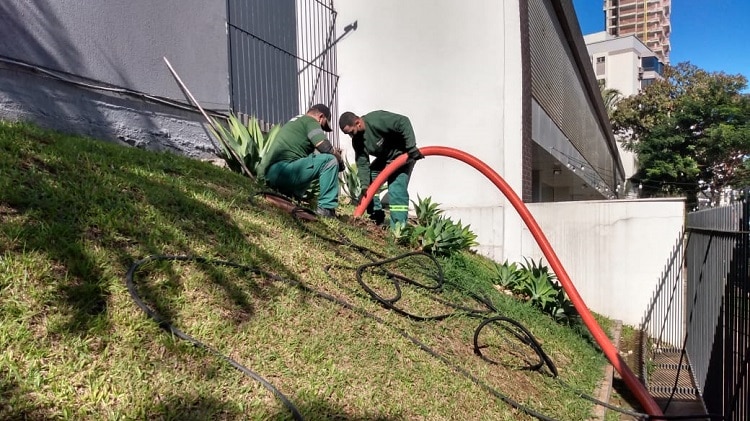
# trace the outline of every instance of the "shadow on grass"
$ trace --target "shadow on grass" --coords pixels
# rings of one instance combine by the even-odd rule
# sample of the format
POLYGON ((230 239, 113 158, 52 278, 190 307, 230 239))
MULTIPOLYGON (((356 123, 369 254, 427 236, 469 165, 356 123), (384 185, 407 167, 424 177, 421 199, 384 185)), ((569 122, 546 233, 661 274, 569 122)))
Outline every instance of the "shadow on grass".
MULTIPOLYGON (((269 235, 262 227, 251 225, 243 231, 228 213, 207 204, 202 195, 220 196, 220 200, 231 201, 236 175, 167 154, 155 154, 92 140, 83 140, 43 131, 29 125, 15 125, 0 132, 0 150, 5 156, 0 162, 0 168, 5 175, 0 182, 0 204, 14 210, 15 218, 0 225, 0 234, 13 232, 14 244, 0 248, 12 247, 13 252, 39 252, 45 254, 54 266, 58 292, 49 307, 67 311, 66 321, 53 329, 62 334, 87 334, 106 330, 109 326, 105 316, 113 282, 121 282, 133 261, 152 254, 175 254, 196 255, 212 253, 210 257, 239 260, 244 258, 237 253, 252 255, 255 260, 240 262, 249 265, 256 264, 287 272, 283 263, 260 249, 251 241, 254 235, 269 235), (217 194, 212 182, 218 184, 225 192, 217 194)), ((246 313, 253 314, 253 307, 235 285, 222 279, 208 267, 206 276, 225 290, 227 296, 246 313)), ((159 303, 169 301, 145 285, 140 285, 141 293, 159 303)), ((169 309, 157 304, 158 309, 166 319, 171 317, 169 309)), ((275 295, 276 289, 272 286, 262 289, 266 297, 275 295)))
MULTIPOLYGON (((302 406, 296 406, 306 421, 312 421, 316 420, 323 421, 404 421, 408 419, 404 416, 397 415, 393 416, 388 416, 380 415, 371 410, 371 413, 360 415, 351 415, 347 409, 333 405, 325 400, 315 399, 307 401, 309 402, 302 406)), ((280 411, 272 415, 269 419, 274 420, 293 420, 291 412, 285 409, 281 409, 280 411)))
POLYGON ((22 391, 20 385, 9 378, 9 374, 4 369, 0 368, 0 419, 36 421, 45 421, 53 418, 46 416, 43 410, 38 407, 39 405, 31 398, 29 394, 22 391))
MULTIPOLYGON (((614 376, 612 384, 612 388, 617 394, 617 400, 613 400, 611 403, 621 408, 632 411, 643 412, 641 405, 637 398, 633 395, 631 391, 625 383, 619 376, 614 376)), ((633 419, 633 417, 628 417, 628 419, 633 419)))
MULTIPOLYGON (((214 398, 201 396, 169 396, 163 398, 149 409, 145 415, 149 419, 153 419, 189 421, 200 421, 216 419, 229 420, 244 420, 249 419, 248 414, 238 412, 235 404, 223 402, 214 398)), ((406 417, 387 417, 374 414, 370 415, 359 415, 355 416, 348 414, 344 408, 336 407, 327 402, 321 401, 315 401, 305 406, 297 408, 306 421, 322 420, 329 421, 393 421, 406 420, 406 417)), ((278 411, 262 418, 264 419, 278 421, 294 419, 291 411, 287 408, 281 407, 278 411)))

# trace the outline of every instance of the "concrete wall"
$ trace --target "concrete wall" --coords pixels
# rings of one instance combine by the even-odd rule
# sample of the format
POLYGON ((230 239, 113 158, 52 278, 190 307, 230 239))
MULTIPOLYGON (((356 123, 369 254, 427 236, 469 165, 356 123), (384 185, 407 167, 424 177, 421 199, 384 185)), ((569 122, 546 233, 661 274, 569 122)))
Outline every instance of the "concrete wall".
MULTIPOLYGON (((447 0, 348 0, 336 3, 340 34, 344 25, 358 20, 358 29, 338 44, 339 110, 363 114, 373 110, 384 109, 406 115, 411 119, 416 133, 418 146, 441 145, 460 149, 481 159, 506 179, 516 191, 522 191, 521 106, 522 72, 519 5, 517 1, 476 0, 469 4, 447 0)), ((452 218, 470 224, 479 237, 482 253, 491 256, 502 257, 507 225, 505 221, 505 201, 500 193, 479 173, 465 164, 448 158, 427 158, 416 166, 410 186, 411 199, 429 196, 444 207, 452 218)), ((341 145, 350 149, 348 138, 341 145)))
POLYGON ((52 69, 155 95, 184 99, 183 95, 165 66, 162 57, 166 55, 198 100, 206 107, 227 108, 229 99, 225 0, 132 0, 127 2, 66 0, 0 1, 0 55, 17 59, 52 69))
MULTIPOLYGON (((205 108, 229 109, 229 93, 225 0, 140 0, 124 2, 106 2, 70 0, 0 1, 0 56, 68 75, 73 79, 84 78, 95 84, 107 84, 153 95, 187 101, 161 58, 167 56, 191 91, 205 108)), ((84 89, 5 63, 0 70, 0 118, 32 120, 46 127, 116 140, 139 146, 190 151, 191 155, 198 156, 215 149, 202 126, 202 117, 156 105, 131 97, 84 89)))
POLYGON ((199 159, 214 159, 219 146, 210 139, 203 117, 199 114, 156 104, 122 95, 85 89, 54 79, 41 77, 21 69, 9 68, 0 64, 0 119, 15 121, 31 121, 45 128, 87 136, 151 150, 173 152, 199 159))
MULTIPOLYGON (((591 310, 633 326, 639 324, 675 243, 684 227, 684 199, 643 199, 587 202, 560 202, 527 205, 585 303, 591 310)), ((523 244, 523 255, 536 260, 543 256, 532 234, 526 228, 523 244)))

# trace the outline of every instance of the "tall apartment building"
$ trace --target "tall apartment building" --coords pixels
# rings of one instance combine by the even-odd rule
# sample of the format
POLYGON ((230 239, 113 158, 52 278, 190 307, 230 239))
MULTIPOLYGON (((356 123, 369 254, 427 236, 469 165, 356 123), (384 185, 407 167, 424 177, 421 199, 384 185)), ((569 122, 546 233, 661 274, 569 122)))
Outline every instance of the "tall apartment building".
MULTIPOLYGON (((616 37, 603 31, 583 36, 597 81, 606 88, 616 90, 624 97, 638 94, 641 90, 655 81, 663 78, 663 65, 653 51, 634 35, 616 37)), ((625 150, 618 141, 618 148, 627 180, 637 172, 637 161, 633 152, 625 150)))
POLYGON ((671 25, 670 21, 671 7, 671 0, 604 0, 605 24, 606 32, 613 36, 620 37, 634 35, 638 38, 652 51, 658 56, 661 62, 665 64, 669 63, 671 25))

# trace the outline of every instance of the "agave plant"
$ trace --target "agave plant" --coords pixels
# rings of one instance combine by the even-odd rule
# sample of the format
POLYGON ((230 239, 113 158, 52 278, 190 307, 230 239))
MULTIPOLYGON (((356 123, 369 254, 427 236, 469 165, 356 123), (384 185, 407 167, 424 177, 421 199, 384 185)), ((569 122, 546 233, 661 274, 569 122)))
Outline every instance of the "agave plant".
POLYGON ((397 221, 391 229, 391 233, 394 239, 397 243, 405 245, 409 243, 411 240, 413 228, 408 223, 397 221))
POLYGON ((435 222, 442 215, 443 211, 439 209, 438 204, 432 201, 430 197, 422 199, 417 195, 417 202, 412 201, 417 217, 417 224, 423 226, 429 226, 435 222))
POLYGON ((433 202, 430 197, 423 199, 418 197, 416 203, 412 200, 416 213, 416 225, 408 229, 399 228, 397 235, 393 228, 391 233, 403 243, 408 235, 408 242, 414 246, 420 247, 423 251, 437 255, 447 255, 462 250, 468 250, 478 244, 476 240, 477 236, 471 230, 469 225, 464 227, 460 221, 455 222, 448 217, 443 216, 443 211, 439 209, 438 204, 433 202))
POLYGON ((417 225, 412 231, 412 239, 421 247, 423 251, 437 255, 448 255, 454 252, 467 249, 476 244, 476 236, 470 231, 469 226, 463 227, 460 222, 456 223, 449 218, 437 217, 428 225, 417 225))
POLYGON ((273 126, 268 133, 264 134, 260 127, 259 120, 251 116, 246 126, 233 112, 227 117, 226 126, 215 120, 210 130, 213 135, 220 139, 225 159, 231 170, 241 172, 243 166, 248 169, 253 176, 257 176, 257 170, 261 160, 273 142, 280 129, 280 125, 273 126))
POLYGON ((345 169, 339 175, 339 181, 341 188, 346 196, 350 199, 351 203, 358 204, 362 191, 362 187, 358 175, 358 169, 356 163, 350 163, 346 157, 344 157, 345 163, 345 169))
POLYGON ((502 265, 496 263, 497 277, 497 285, 509 290, 513 290, 520 282, 523 274, 518 266, 515 262, 510 263, 506 260, 502 265))

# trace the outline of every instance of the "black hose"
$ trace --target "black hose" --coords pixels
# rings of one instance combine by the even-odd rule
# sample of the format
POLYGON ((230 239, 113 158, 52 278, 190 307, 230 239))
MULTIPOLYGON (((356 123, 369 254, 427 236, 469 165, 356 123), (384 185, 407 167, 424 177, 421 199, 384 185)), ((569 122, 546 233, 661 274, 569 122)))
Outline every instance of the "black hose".
MULTIPOLYGON (((473 375, 467 370, 459 366, 401 328, 392 325, 378 316, 337 297, 314 289, 301 282, 289 279, 252 267, 231 262, 183 255, 153 255, 135 262, 127 272, 126 283, 132 298, 141 309, 163 329, 196 346, 205 349, 230 363, 234 367, 255 380, 275 395, 291 412, 295 420, 304 419, 292 402, 280 391, 261 376, 215 349, 182 332, 145 304, 137 293, 134 279, 137 269, 148 262, 157 261, 183 261, 226 266, 235 268, 294 286, 317 297, 327 300, 391 328, 397 333, 495 397, 515 408, 531 416, 544 421, 557 421, 552 418, 538 412, 512 399, 473 375)), ((383 299, 361 279, 362 272, 371 268, 377 268, 395 283, 400 299, 400 289, 399 282, 404 282, 429 291, 437 292, 441 290, 444 283, 442 269, 434 256, 421 252, 411 252, 377 261, 365 253, 382 256, 378 253, 363 246, 358 246, 339 233, 341 240, 314 234, 334 244, 348 246, 360 252, 372 262, 350 268, 356 271, 358 282, 368 294, 386 307, 410 318, 418 320, 433 320, 442 319, 453 314, 434 316, 416 316, 394 306, 397 298, 383 299), (436 285, 427 285, 383 269, 383 265, 413 256, 427 256, 437 268, 436 285)), ((474 338, 474 351, 487 362, 497 363, 482 355, 481 331, 492 324, 502 323, 511 325, 510 334, 523 345, 531 347, 543 363, 538 363, 527 368, 538 370, 545 363, 553 376, 564 385, 557 377, 558 373, 554 364, 531 333, 519 322, 503 316, 496 316, 482 321, 475 331, 474 338)), ((489 310, 476 310, 433 297, 437 302, 461 310, 463 314, 472 317, 481 317, 489 312, 499 313, 488 299, 469 294, 476 300, 486 306, 489 310)), ((579 392, 579 396, 595 403, 628 415, 649 419, 650 415, 622 409, 579 392)), ((697 416, 663 416, 658 419, 675 420, 697 418, 697 416)), ((325 272, 335 280, 328 270, 333 266, 324 267, 325 272)))
POLYGON ((286 396, 261 376, 215 349, 186 334, 178 329, 145 304, 137 293, 134 276, 138 268, 146 263, 154 261, 182 261, 221 265, 240 269, 258 275, 264 276, 272 280, 282 282, 299 288, 306 292, 334 303, 391 328, 401 336, 414 344, 424 351, 436 358, 492 395, 515 408, 531 416, 544 421, 556 421, 508 397, 476 377, 465 369, 456 365, 421 341, 410 335, 403 329, 392 325, 378 316, 331 295, 314 289, 301 282, 281 277, 277 275, 248 266, 230 262, 183 255, 153 255, 135 262, 128 271, 126 277, 126 283, 132 298, 141 309, 163 329, 196 346, 207 350, 225 360, 242 372, 257 381, 276 396, 292 413, 295 420, 305 420, 297 409, 286 396))
MULTIPOLYGON (((510 337, 533 350, 538 358, 538 362, 529 365, 526 369, 536 371, 546 364, 553 377, 558 377, 558 372, 556 367, 549 357, 543 350, 541 346, 528 329, 518 322, 507 317, 501 316, 498 316, 486 319, 476 328, 473 339, 474 349, 475 354, 484 360, 492 364, 502 364, 496 361, 482 353, 482 349, 488 348, 488 345, 483 344, 481 340, 481 334, 484 328, 490 326, 497 325, 498 330, 504 331, 508 333, 510 337)), ((515 347, 511 343, 510 346, 515 347)))
MULTIPOLYGON (((361 287, 376 301, 385 307, 398 313, 414 320, 424 321, 431 320, 442 320, 458 313, 456 312, 446 313, 437 315, 427 316, 416 315, 395 305, 402 298, 401 283, 406 283, 430 291, 440 291, 444 283, 444 278, 441 266, 434 256, 420 251, 406 253, 379 261, 375 261, 361 265, 356 270, 356 278, 361 287), (386 270, 381 266, 414 256, 428 257, 436 269, 435 281, 435 285, 428 285, 421 283, 402 275, 386 270), (390 297, 383 297, 363 280, 362 273, 371 268, 378 268, 385 277, 390 280, 396 292, 394 296, 390 297)), ((451 307, 464 313, 472 315, 481 314, 486 314, 489 310, 478 310, 459 305, 455 303, 441 299, 433 295, 431 299, 445 306, 451 307)), ((482 300, 481 304, 486 304, 482 300)))
POLYGON ((135 273, 140 266, 153 261, 180 261, 206 263, 232 267, 268 277, 275 280, 282 280, 280 277, 254 268, 230 262, 215 260, 210 260, 200 257, 164 255, 153 255, 137 261, 131 266, 126 275, 126 284, 132 298, 141 309, 163 329, 178 337, 191 343, 195 346, 204 349, 225 360, 231 365, 256 381, 275 395, 292 413, 294 419, 300 421, 304 419, 292 402, 274 386, 258 374, 229 357, 178 329, 145 304, 138 294, 134 279, 135 273))

